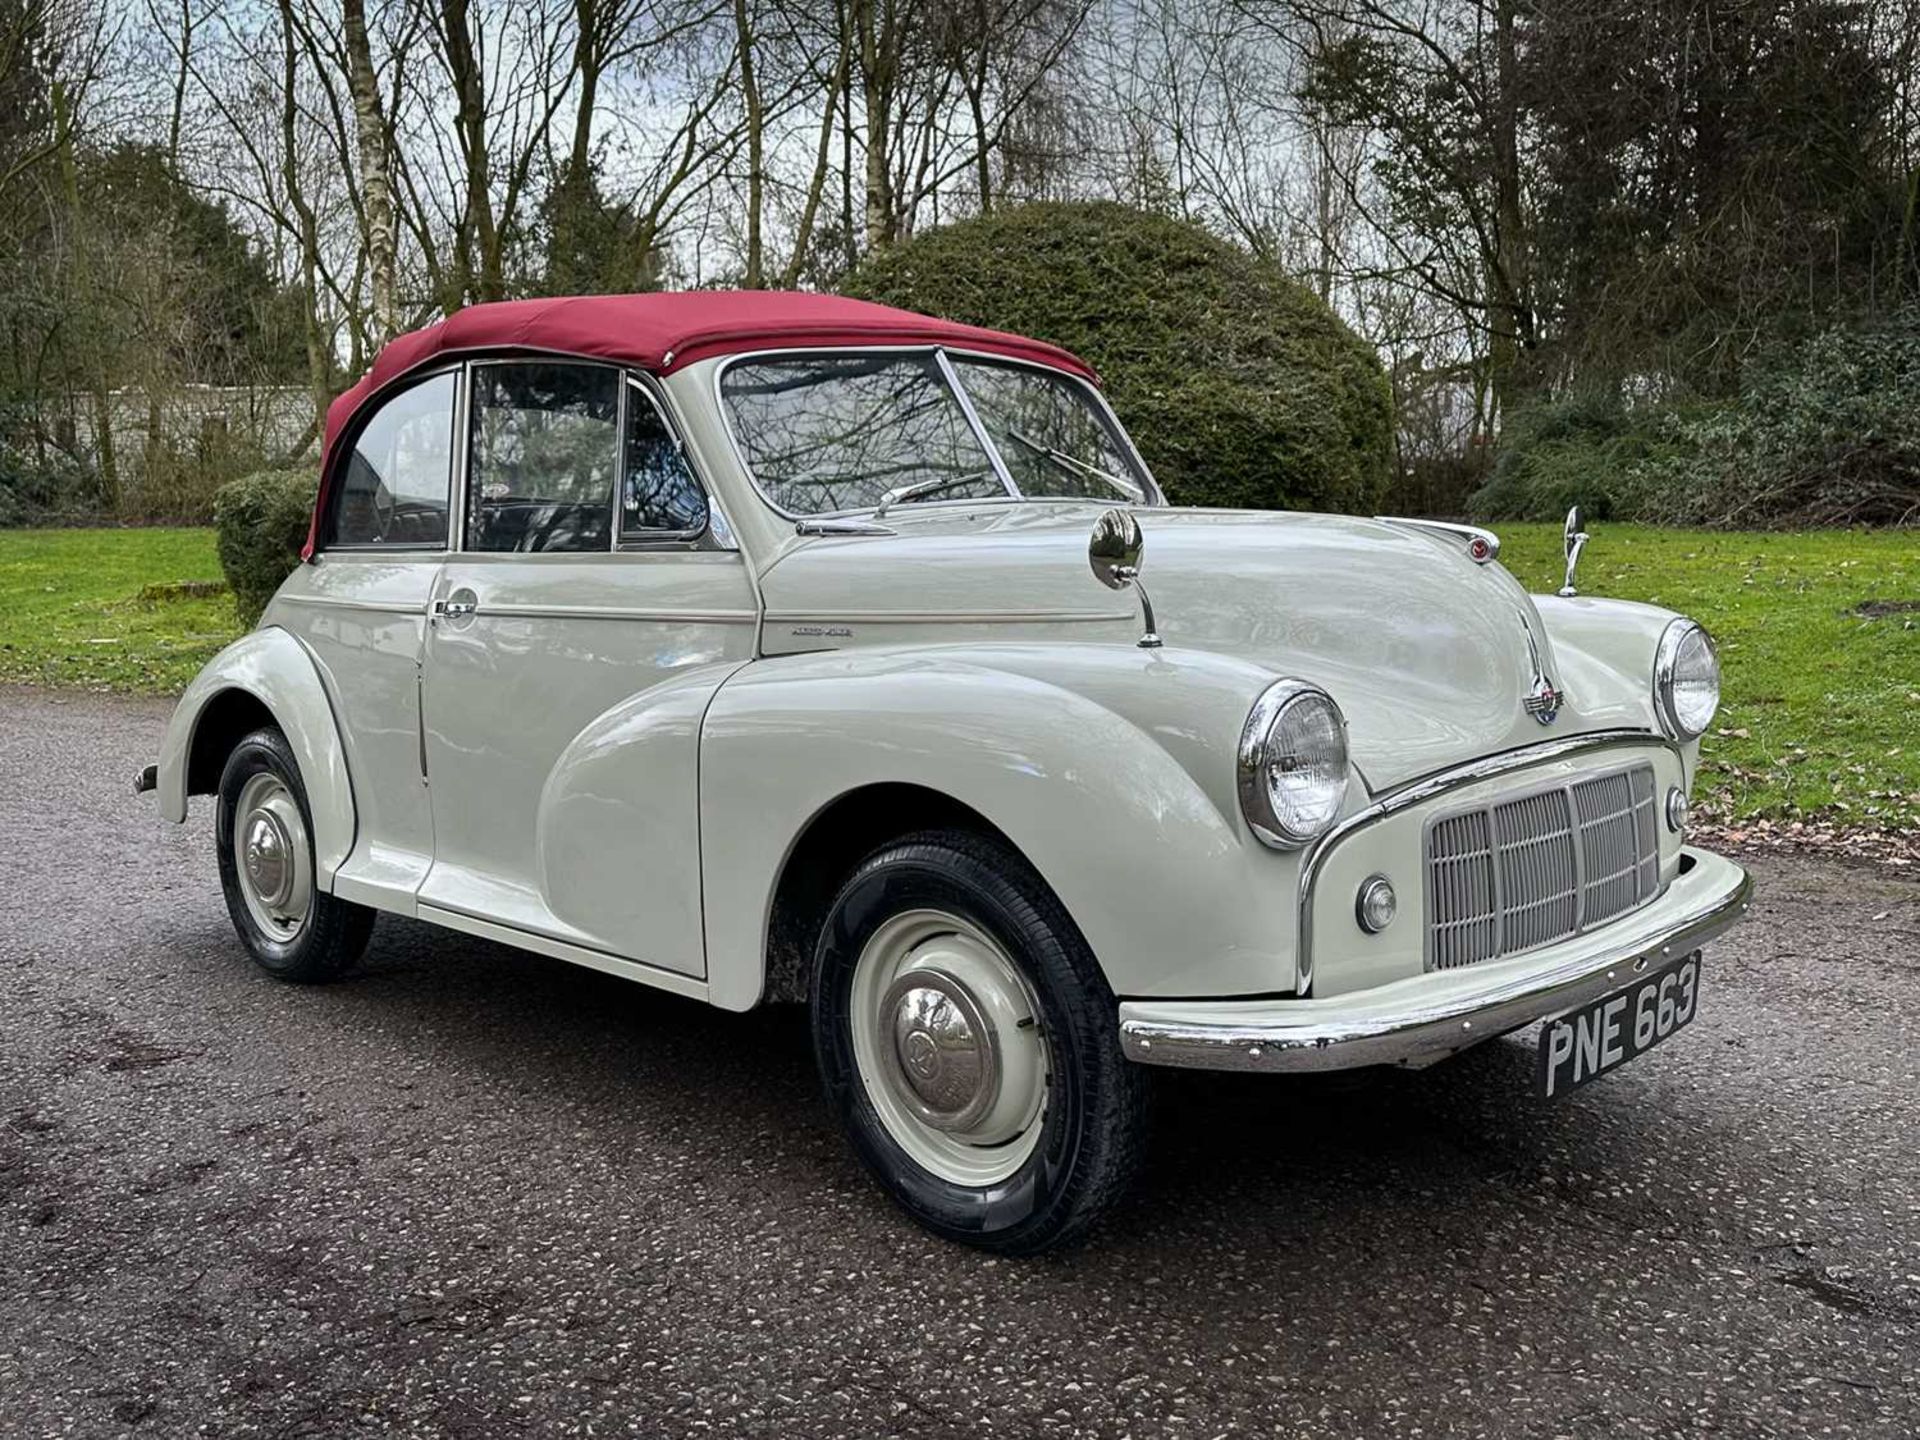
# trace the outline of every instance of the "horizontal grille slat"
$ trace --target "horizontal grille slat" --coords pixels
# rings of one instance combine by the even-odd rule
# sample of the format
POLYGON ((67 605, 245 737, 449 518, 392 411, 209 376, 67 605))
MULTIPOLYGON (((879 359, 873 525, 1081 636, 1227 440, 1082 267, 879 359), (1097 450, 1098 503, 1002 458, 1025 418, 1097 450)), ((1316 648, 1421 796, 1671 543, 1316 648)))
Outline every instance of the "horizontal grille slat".
POLYGON ((1453 969, 1548 944, 1615 918, 1654 898, 1660 874, 1653 768, 1644 765, 1446 816, 1430 825, 1426 840, 1427 958, 1429 969, 1453 969))

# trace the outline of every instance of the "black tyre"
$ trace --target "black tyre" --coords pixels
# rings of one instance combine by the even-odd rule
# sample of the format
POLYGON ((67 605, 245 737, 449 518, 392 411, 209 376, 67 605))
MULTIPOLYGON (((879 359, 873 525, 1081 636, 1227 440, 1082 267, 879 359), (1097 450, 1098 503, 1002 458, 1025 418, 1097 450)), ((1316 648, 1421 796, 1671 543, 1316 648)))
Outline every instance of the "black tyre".
POLYGON ((349 970, 365 949, 376 912, 321 892, 316 884, 310 807, 295 757, 281 731, 265 727, 244 737, 229 755, 218 786, 216 821, 217 859, 228 911, 239 937, 255 961, 276 979, 311 984, 333 979, 349 970))
POLYGON ((1122 1197, 1138 1170, 1146 1141, 1150 1077, 1121 1054, 1114 998, 1076 926, 1033 868, 1001 844, 968 832, 928 832, 894 842, 862 862, 835 898, 817 945, 811 1012, 816 1055, 826 1095, 864 1163, 901 1206, 942 1237, 1005 1254, 1032 1254, 1071 1242, 1122 1197))

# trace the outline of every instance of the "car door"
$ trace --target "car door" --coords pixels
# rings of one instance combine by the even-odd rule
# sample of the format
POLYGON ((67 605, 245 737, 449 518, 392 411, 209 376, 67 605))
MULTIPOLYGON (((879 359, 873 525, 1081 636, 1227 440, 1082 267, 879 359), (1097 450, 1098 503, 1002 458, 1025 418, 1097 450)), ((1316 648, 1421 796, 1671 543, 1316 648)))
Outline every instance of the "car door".
POLYGON ((427 637, 423 715, 436 849, 420 904, 690 975, 704 975, 696 794, 699 724, 714 688, 753 655, 758 609, 748 569, 695 474, 650 381, 591 363, 530 359, 476 362, 470 366, 459 544, 440 575, 427 637))
POLYGON ((447 550, 459 376, 457 366, 413 380, 378 402, 340 448, 339 471, 320 527, 314 564, 300 566, 277 598, 274 619, 297 635, 315 658, 334 706, 354 790, 357 819, 354 847, 334 879, 335 893, 347 899, 407 911, 432 862, 433 842, 419 722, 421 667, 430 598, 447 550))

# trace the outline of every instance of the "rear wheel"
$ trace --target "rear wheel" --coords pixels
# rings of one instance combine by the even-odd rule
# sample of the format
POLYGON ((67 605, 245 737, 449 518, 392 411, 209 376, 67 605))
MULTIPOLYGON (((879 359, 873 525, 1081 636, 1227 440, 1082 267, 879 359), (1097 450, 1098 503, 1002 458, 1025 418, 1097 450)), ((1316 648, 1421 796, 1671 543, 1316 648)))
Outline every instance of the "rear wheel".
POLYGON ((1117 1041, 1115 1001, 1078 931, 1032 867, 1004 846, 963 831, 908 836, 867 858, 836 897, 819 942, 812 1008, 816 1053, 827 1094, 867 1166, 909 1214, 944 1237, 1005 1253, 1036 1253, 1071 1241, 1118 1200, 1138 1169, 1145 1139, 1149 1077, 1122 1055, 1117 1041))
POLYGON ((350 968, 366 947, 375 912, 321 892, 316 886, 310 810, 295 758, 282 732, 265 727, 244 737, 229 755, 217 790, 216 843, 220 874, 228 910, 239 937, 255 961, 278 979, 306 983, 331 980, 350 968))

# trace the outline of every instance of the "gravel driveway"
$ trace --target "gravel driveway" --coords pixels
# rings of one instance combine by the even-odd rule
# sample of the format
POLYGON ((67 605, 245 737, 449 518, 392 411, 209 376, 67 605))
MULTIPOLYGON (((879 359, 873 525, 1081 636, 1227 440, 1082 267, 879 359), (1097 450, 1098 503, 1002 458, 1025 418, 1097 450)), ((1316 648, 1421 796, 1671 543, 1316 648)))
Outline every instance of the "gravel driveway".
POLYGON ((205 802, 185 830, 160 823, 127 782, 154 753, 166 709, 152 703, 0 691, 0 1431, 8 1435, 982 1435, 1913 1435, 1920 1430, 1920 883, 1818 862, 1760 861, 1754 917, 1707 957, 1700 1019, 1686 1036, 1562 1103, 1530 1098, 1531 1040, 1499 1041, 1437 1071, 1291 1080, 1168 1075, 1149 1177, 1135 1201, 1077 1252, 1040 1262, 996 1262, 923 1236, 864 1179, 817 1100, 803 1018, 789 1009, 731 1017, 592 973, 407 922, 383 919, 362 973, 326 990, 281 987, 244 962, 219 899, 205 802))

